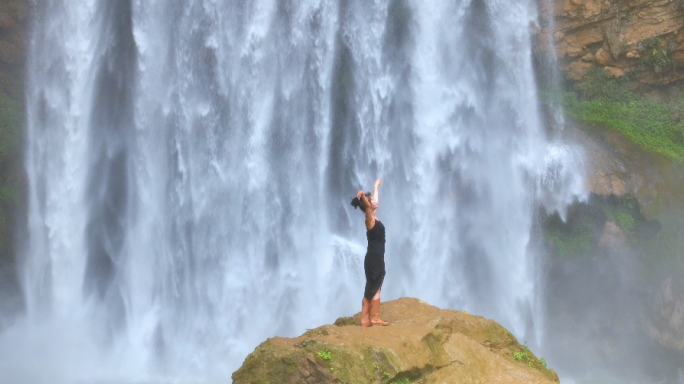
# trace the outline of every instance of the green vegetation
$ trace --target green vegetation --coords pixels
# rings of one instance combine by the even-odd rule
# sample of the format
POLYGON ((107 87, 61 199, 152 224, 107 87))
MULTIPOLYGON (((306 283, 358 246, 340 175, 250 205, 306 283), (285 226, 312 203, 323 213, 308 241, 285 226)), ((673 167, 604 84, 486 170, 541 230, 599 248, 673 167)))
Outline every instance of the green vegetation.
POLYGON ((641 42, 637 45, 637 49, 642 57, 642 65, 650 66, 657 75, 675 68, 675 64, 671 54, 674 52, 674 41, 672 38, 665 40, 659 37, 654 37, 656 38, 647 39, 641 42))
MULTIPOLYGON (((373 368, 376 373, 380 375, 383 380, 385 380, 389 379, 392 375, 384 370, 378 365, 376 363, 373 368)), ((396 379, 389 382, 385 382, 383 381, 384 384, 398 384, 409 383, 408 379, 396 379)))
POLYGON ((332 352, 326 349, 322 349, 324 350, 320 350, 317 354, 318 357, 325 361, 329 363, 329 367, 330 371, 334 371, 334 368, 332 363, 333 361, 332 352))
POLYGON ((396 379, 389 382, 386 384, 410 384, 410 382, 408 378, 398 378, 400 379, 396 379))
POLYGON ((519 361, 523 360, 528 361, 530 360, 530 356, 529 355, 527 352, 521 352, 519 351, 514 353, 514 360, 519 361))
MULTIPOLYGON (((565 92, 563 98, 563 104, 568 115, 573 118, 587 123, 601 125, 621 132, 634 142, 649 150, 660 153, 677 162, 684 163, 684 95, 666 102, 657 100, 648 95, 641 95, 630 92, 630 84, 628 76, 618 79, 611 78, 608 72, 599 68, 592 68, 585 76, 582 87, 582 99, 577 92, 565 92)), ((653 60, 662 60, 658 58, 653 60)))
POLYGON ((317 355, 320 358, 325 361, 327 361, 332 362, 333 360, 332 354, 329 350, 325 349, 324 349, 320 351, 319 351, 317 355))
POLYGON ((653 236, 652 223, 647 220, 641 211, 637 200, 632 197, 618 197, 614 196, 604 197, 595 196, 587 203, 580 203, 572 205, 568 210, 565 223, 557 214, 547 217, 543 225, 545 238, 555 251, 556 255, 562 258, 567 257, 579 258, 590 257, 596 253, 603 228, 608 221, 614 222, 622 231, 627 241, 637 246, 646 246, 653 236))
POLYGON ((596 221, 590 220, 580 220, 569 223, 563 223, 558 215, 554 215, 547 221, 546 232, 546 237, 555 248, 558 256, 562 257, 566 257, 570 256, 575 257, 589 255, 596 247, 598 243, 598 237, 600 233, 599 228, 596 221))
POLYGON ((637 243, 641 237, 637 230, 638 221, 646 221, 640 211, 638 203, 634 197, 623 197, 621 198, 615 198, 600 201, 602 208, 608 219, 612 219, 621 229, 629 241, 633 243, 637 243))
POLYGON ((341 317, 337 319, 333 324, 340 327, 345 326, 351 326, 358 325, 359 321, 354 319, 353 315, 348 317, 341 317))
POLYGON ((515 351, 513 354, 513 360, 518 361, 525 362, 528 367, 539 369, 540 371, 544 372, 544 369, 547 369, 547 363, 544 358, 538 359, 535 357, 526 345, 521 346, 524 351, 515 351))

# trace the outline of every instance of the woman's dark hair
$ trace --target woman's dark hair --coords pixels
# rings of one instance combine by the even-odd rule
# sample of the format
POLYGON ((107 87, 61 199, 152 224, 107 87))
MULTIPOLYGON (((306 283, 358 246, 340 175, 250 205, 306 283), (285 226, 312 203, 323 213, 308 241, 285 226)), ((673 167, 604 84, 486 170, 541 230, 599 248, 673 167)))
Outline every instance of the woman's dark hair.
MULTIPOLYGON (((351 205, 356 208, 359 208, 365 213, 366 208, 365 205, 362 200, 357 197, 354 197, 351 202, 351 205)), ((369 199, 370 199, 371 194, 370 192, 366 192, 365 194, 368 200, 369 199)))

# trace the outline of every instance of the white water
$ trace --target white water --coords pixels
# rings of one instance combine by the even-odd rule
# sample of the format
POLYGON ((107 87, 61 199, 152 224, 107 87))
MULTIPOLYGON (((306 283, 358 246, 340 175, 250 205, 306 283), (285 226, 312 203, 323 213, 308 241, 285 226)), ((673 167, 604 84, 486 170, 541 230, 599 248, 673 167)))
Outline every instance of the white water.
POLYGON ((438 306, 462 309, 498 320, 520 337, 541 338, 543 323, 536 251, 530 244, 536 202, 560 211, 582 191, 571 148, 546 140, 537 105, 530 44, 530 26, 537 18, 534 0, 407 1, 275 1, 169 0, 67 1, 38 2, 29 63, 27 169, 30 189, 29 234, 21 270, 27 314, 0 336, 0 372, 17 382, 224 382, 258 343, 274 335, 288 336, 358 311, 363 289, 364 218, 348 204, 359 188, 369 189, 376 177, 382 177, 380 218, 388 229, 384 300, 411 295, 438 306))

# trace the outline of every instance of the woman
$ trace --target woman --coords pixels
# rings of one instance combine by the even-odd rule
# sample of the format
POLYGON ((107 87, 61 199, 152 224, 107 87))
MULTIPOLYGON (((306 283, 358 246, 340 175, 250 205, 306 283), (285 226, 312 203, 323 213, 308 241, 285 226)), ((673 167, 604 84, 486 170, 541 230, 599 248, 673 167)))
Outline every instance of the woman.
POLYGON ((366 194, 362 191, 358 192, 357 197, 352 200, 352 206, 360 208, 365 214, 365 221, 367 232, 368 247, 364 262, 364 267, 366 278, 366 283, 364 297, 362 301, 361 324, 364 327, 375 326, 387 326, 388 322, 382 320, 379 315, 380 311, 380 299, 381 287, 384 279, 385 273, 384 253, 385 249, 385 228, 375 215, 379 202, 378 188, 382 181, 382 178, 375 181, 373 194, 368 193, 366 194))

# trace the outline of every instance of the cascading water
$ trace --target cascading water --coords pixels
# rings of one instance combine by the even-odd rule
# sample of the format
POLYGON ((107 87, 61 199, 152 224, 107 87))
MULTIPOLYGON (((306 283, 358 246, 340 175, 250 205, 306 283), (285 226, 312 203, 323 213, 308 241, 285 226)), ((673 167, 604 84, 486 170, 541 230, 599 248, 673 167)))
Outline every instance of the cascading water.
POLYGON ((29 236, 21 271, 27 309, 25 318, 0 335, 0 367, 5 377, 34 382, 80 382, 225 381, 254 347, 270 335, 291 335, 359 310, 362 295, 365 240, 362 215, 348 204, 357 191, 382 176, 380 217, 388 229, 384 299, 413 295, 436 305, 463 309, 497 319, 519 336, 540 336, 540 289, 535 274, 535 252, 529 247, 535 201, 540 198, 555 208, 573 196, 577 174, 566 163, 564 152, 548 148, 537 107, 529 27, 538 18, 533 0, 466 0, 457 2, 396 0, 352 1, 89 0, 77 2, 53 1, 37 2, 29 68, 27 166, 29 181, 29 236))

